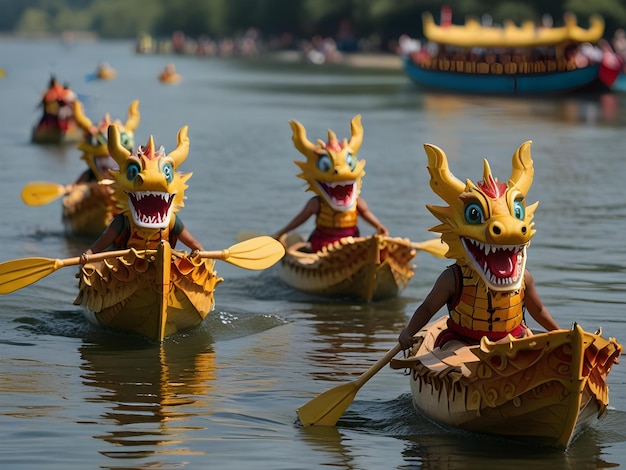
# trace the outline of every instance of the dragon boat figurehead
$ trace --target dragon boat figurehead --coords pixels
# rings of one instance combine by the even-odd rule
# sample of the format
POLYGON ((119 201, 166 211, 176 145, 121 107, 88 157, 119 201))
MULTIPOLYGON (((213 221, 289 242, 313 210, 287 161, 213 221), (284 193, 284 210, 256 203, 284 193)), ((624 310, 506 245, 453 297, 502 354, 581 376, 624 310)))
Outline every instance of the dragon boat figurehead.
POLYGON ((120 170, 112 172, 116 182, 114 197, 122 214, 126 215, 131 225, 131 231, 136 238, 150 240, 159 240, 171 229, 175 219, 172 215, 184 206, 186 182, 192 173, 182 174, 176 170, 188 156, 189 148, 188 125, 179 130, 177 138, 177 147, 168 154, 162 146, 156 149, 152 135, 145 146, 139 146, 136 151, 131 152, 121 144, 119 128, 111 124, 108 129, 108 148, 111 155, 118 165, 120 170))
POLYGON ((83 153, 81 158, 88 166, 93 178, 98 181, 110 177, 108 172, 119 168, 116 162, 110 155, 107 143, 108 139, 107 135, 109 126, 113 125, 117 127, 121 145, 128 150, 132 150, 134 145, 134 132, 140 121, 139 100, 132 101, 128 109, 127 118, 125 123, 120 120, 112 121, 109 112, 104 117, 96 126, 84 113, 82 102, 77 100, 74 105, 74 113, 77 124, 83 130, 85 137, 78 147, 83 153))
POLYGON ((364 173, 365 160, 358 160, 357 155, 363 141, 363 129, 361 123, 361 116, 357 115, 351 121, 351 138, 339 141, 332 130, 328 129, 328 142, 317 139, 317 145, 307 140, 306 131, 299 121, 290 121, 293 134, 293 141, 295 146, 306 158, 305 162, 295 161, 302 171, 298 176, 308 183, 307 191, 311 190, 321 198, 323 202, 336 212, 356 211, 356 203, 361 190, 362 180, 364 173))
POLYGON ((292 139, 296 149, 306 157, 306 162, 294 161, 302 171, 298 176, 308 183, 307 191, 312 191, 316 194, 310 199, 302 210, 284 227, 273 235, 277 239, 304 223, 310 216, 315 216, 316 227, 309 237, 305 250, 316 252, 343 238, 361 236, 358 224, 359 216, 376 228, 377 233, 385 236, 389 234, 388 230, 376 217, 360 195, 364 174, 365 160, 359 160, 357 156, 363 140, 363 131, 360 114, 351 119, 351 137, 339 141, 333 131, 329 129, 327 142, 318 139, 316 144, 308 141, 304 127, 297 121, 289 121, 293 134, 292 139))
POLYGON ((442 223, 429 230, 442 233, 442 239, 449 247, 446 257, 454 259, 463 269, 470 268, 484 283, 489 289, 496 291, 510 291, 522 288, 526 261, 526 248, 535 232, 533 218, 538 203, 526 206, 526 195, 532 183, 534 171, 530 149, 532 141, 527 141, 518 148, 512 158, 512 173, 507 183, 499 182, 492 174, 488 162, 484 159, 483 180, 475 184, 468 179, 464 184, 450 172, 446 155, 441 149, 426 143, 425 148, 428 158, 428 169, 431 177, 430 186, 435 193, 448 203, 447 207, 427 205, 428 210, 442 223))

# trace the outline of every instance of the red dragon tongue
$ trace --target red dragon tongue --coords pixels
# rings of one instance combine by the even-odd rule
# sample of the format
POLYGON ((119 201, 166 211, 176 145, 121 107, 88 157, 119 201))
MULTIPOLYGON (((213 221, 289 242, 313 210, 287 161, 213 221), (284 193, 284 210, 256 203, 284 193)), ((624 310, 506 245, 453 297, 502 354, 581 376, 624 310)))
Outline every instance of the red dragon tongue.
POLYGON ((517 269, 517 256, 513 251, 507 250, 501 250, 490 254, 486 259, 488 267, 492 274, 493 274, 500 278, 504 278, 513 277, 517 269))
POLYGON ((328 188, 333 199, 345 205, 349 203, 352 194, 352 190, 353 186, 350 184, 346 185, 338 185, 332 188, 328 188))

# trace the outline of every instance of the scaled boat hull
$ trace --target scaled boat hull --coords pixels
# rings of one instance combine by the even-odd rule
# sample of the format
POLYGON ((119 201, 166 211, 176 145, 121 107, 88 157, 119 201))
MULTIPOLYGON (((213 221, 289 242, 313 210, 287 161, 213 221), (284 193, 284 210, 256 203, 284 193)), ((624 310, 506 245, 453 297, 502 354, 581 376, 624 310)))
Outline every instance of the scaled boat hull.
POLYGON ((429 324, 415 336, 416 341, 408 358, 392 360, 392 367, 398 369, 407 368, 411 370, 411 391, 415 407, 423 415, 438 423, 480 433, 491 434, 551 447, 566 448, 578 433, 606 415, 609 398, 606 377, 622 352, 622 346, 613 339, 604 339, 600 333, 591 334, 575 324, 571 330, 557 330, 521 339, 506 338, 497 342, 490 342, 484 337, 480 345, 466 346, 459 343, 441 348, 433 348, 434 341, 447 324, 445 317, 429 324))
POLYGON ((286 247, 286 253, 280 264, 280 277, 288 285, 302 291, 324 296, 351 297, 366 301, 378 300, 397 296, 406 286, 414 274, 412 262, 416 255, 416 251, 408 239, 386 237, 375 235, 368 237, 347 237, 337 241, 314 254, 298 250, 303 246, 303 240, 287 242, 284 236, 282 240, 286 247))
POLYGON ((100 236, 118 212, 112 197, 112 190, 110 185, 97 182, 76 183, 63 199, 63 208, 62 219, 67 235, 96 238, 100 236))
POLYGON ((87 318, 95 323, 120 331, 138 334, 154 341, 162 341, 165 337, 199 325, 214 307, 214 289, 222 280, 213 269, 214 259, 192 259, 186 253, 172 250, 168 242, 163 242, 156 250, 131 250, 128 255, 108 259, 101 263, 84 265, 79 274, 79 292, 74 303, 85 307, 88 311, 87 318))

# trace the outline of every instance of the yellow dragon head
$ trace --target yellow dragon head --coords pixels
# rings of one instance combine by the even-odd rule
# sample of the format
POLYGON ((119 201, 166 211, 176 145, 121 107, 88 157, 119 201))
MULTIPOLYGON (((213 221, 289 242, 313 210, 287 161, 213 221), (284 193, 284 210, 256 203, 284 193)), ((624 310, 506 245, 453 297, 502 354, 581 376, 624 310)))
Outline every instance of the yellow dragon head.
POLYGON ((108 129, 108 150, 120 169, 111 172, 116 182, 114 196, 117 202, 117 206, 135 226, 150 229, 162 229, 169 225, 172 213, 184 206, 184 192, 187 187, 186 182, 192 174, 181 174, 176 170, 187 157, 189 151, 188 126, 181 127, 177 136, 177 147, 167 155, 162 146, 156 150, 152 135, 144 147, 140 146, 132 153, 121 144, 119 128, 111 124, 108 129))
POLYGON ((433 191, 450 205, 446 207, 426 205, 430 211, 442 223, 429 230, 442 233, 442 239, 449 247, 446 257, 456 259, 458 264, 471 266, 489 288, 500 291, 517 289, 521 286, 526 260, 526 248, 535 232, 533 218, 538 202, 526 207, 525 197, 532 183, 534 171, 530 149, 532 141, 527 141, 517 149, 512 158, 512 172, 508 183, 502 183, 492 176, 488 161, 484 160, 483 180, 475 184, 468 179, 464 184, 450 172, 446 155, 441 149, 433 145, 425 144, 425 150, 428 157, 428 169, 431 177, 430 184, 433 191))
POLYGON ((116 126, 120 133, 120 142, 127 150, 132 150, 134 143, 134 132, 140 122, 139 103, 138 99, 134 101, 129 105, 127 119, 124 124, 119 120, 111 121, 109 113, 106 113, 103 119, 96 125, 84 114, 83 105, 78 99, 74 104, 74 117, 79 127, 84 131, 85 139, 78 145, 78 149, 83 152, 81 159, 85 162, 95 175, 97 180, 105 179, 107 170, 118 168, 114 161, 110 156, 107 144, 107 129, 112 124, 116 126))
POLYGON ((298 176, 308 182, 307 191, 311 190, 321 197, 336 211, 346 211, 354 208, 361 189, 364 172, 365 160, 358 160, 357 155, 363 139, 363 129, 361 123, 361 115, 356 115, 351 122, 351 137, 349 141, 345 138, 340 142, 333 131, 328 130, 328 143, 318 139, 316 146, 307 139, 305 128, 297 121, 289 121, 294 134, 292 138, 295 146, 307 159, 303 162, 295 161, 302 171, 298 176))

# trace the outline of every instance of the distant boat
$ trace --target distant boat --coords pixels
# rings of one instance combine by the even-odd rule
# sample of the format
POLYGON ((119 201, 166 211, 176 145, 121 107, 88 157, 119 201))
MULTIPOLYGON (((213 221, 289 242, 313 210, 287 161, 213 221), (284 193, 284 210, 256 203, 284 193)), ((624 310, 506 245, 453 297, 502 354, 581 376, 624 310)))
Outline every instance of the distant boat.
POLYGON ((49 85, 41 100, 40 105, 43 111, 43 114, 38 123, 32 128, 31 139, 32 143, 47 144, 64 144, 78 142, 83 136, 82 130, 78 126, 74 118, 74 102, 76 99, 76 94, 70 89, 69 84, 61 85, 53 75, 50 80, 49 85))
POLYGON ((158 79, 163 83, 172 84, 177 83, 183 78, 180 74, 176 72, 174 64, 167 64, 164 70, 159 74, 158 79))
POLYGON ((105 62, 100 63, 95 71, 86 75, 85 77, 85 81, 88 82, 95 80, 110 80, 114 79, 117 75, 117 73, 115 69, 105 62))
POLYGON ((604 20, 598 15, 591 16, 589 29, 580 28, 573 14, 565 14, 563 27, 538 27, 530 21, 519 27, 508 21, 503 27, 485 26, 469 18, 464 25, 436 25, 430 13, 423 13, 423 32, 427 42, 418 50, 403 55, 404 67, 409 78, 420 85, 451 91, 470 93, 520 95, 554 93, 596 89, 608 89, 615 81, 622 62, 613 52, 594 47, 601 39, 604 32, 604 20))

